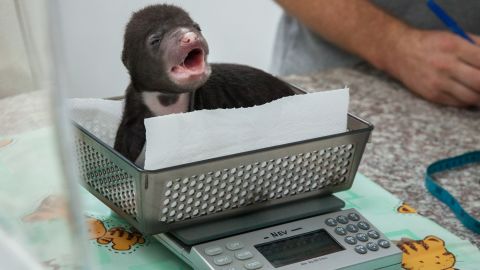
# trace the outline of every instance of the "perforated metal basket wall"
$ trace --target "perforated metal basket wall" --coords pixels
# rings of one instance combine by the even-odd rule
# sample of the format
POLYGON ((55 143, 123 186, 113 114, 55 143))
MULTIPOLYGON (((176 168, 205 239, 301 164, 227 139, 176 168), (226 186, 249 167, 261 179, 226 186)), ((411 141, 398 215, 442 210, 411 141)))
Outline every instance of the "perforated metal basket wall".
POLYGON ((348 132, 244 153, 153 171, 143 170, 126 159, 117 152, 80 126, 75 123, 78 163, 84 186, 92 193, 145 234, 159 233, 194 224, 222 218, 312 196, 319 196, 347 189, 351 186, 366 144, 374 126, 352 115, 348 115, 348 132))

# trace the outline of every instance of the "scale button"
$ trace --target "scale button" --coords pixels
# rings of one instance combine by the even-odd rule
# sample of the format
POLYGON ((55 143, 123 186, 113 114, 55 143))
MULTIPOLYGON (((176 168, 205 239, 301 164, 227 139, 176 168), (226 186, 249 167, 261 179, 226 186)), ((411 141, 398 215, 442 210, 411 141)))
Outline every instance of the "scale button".
POLYGON ((358 233, 356 236, 356 238, 360 241, 364 242, 368 241, 369 238, 368 237, 365 233, 358 233))
POLYGON ((336 220, 332 218, 329 218, 325 220, 325 224, 329 226, 333 226, 332 227, 337 225, 337 224, 336 220))
POLYGON ((244 264, 244 267, 249 270, 253 270, 258 269, 264 266, 263 265, 261 262, 254 260, 255 261, 251 261, 244 264))
POLYGON ((244 260, 249 259, 253 257, 253 254, 248 250, 243 250, 235 253, 235 257, 240 260, 244 260))
POLYGON ((353 245, 357 243, 357 241, 355 237, 351 236, 348 236, 344 238, 345 242, 351 245, 353 245))
POLYGON ((377 240, 379 241, 377 242, 379 246, 381 246, 383 248, 389 248, 390 246, 390 242, 386 240, 383 239, 379 239, 381 240, 377 240))
POLYGON ((357 225, 360 229, 367 230, 371 227, 370 226, 368 223, 361 221, 357 223, 357 225))
POLYGON ((213 246, 205 248, 204 252, 208 255, 210 256, 214 256, 222 253, 223 251, 223 249, 219 246, 213 246))
POLYGON ((336 219, 339 223, 343 224, 347 224, 348 222, 348 218, 342 215, 338 216, 337 215, 336 219))
POLYGON ((356 245, 358 246, 354 246, 356 247, 354 248, 357 253, 362 254, 366 254, 368 250, 367 249, 365 246, 361 245, 356 245))
POLYGON ((370 242, 366 244, 366 246, 369 250, 374 251, 378 251, 379 249, 378 245, 372 242, 370 242))
POLYGON ((214 264, 221 266, 229 264, 232 262, 232 258, 230 256, 226 255, 221 255, 223 256, 214 257, 214 264))
POLYGON ((340 227, 336 227, 335 229, 335 233, 339 235, 346 235, 347 233, 348 232, 344 229, 346 228, 340 227))
POLYGON ((230 242, 226 244, 226 248, 233 251, 233 250, 237 250, 243 248, 244 246, 241 242, 237 241, 233 241, 235 242, 230 242))
POLYGON ((360 220, 360 216, 358 214, 354 213, 349 213, 348 216, 349 219, 353 221, 357 221, 360 220))
POLYGON ((346 227, 346 230, 350 232, 354 233, 358 232, 358 227, 352 224, 348 224, 346 227))
POLYGON ((369 237, 374 239, 378 239, 380 236, 378 232, 374 230, 369 230, 371 231, 367 231, 369 232, 367 233, 369 237))

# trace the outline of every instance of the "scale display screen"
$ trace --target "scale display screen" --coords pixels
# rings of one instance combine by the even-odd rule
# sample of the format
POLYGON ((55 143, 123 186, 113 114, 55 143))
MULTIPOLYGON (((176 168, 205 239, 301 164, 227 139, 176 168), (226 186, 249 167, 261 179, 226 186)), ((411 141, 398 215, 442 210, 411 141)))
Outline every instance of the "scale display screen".
POLYGON ((319 230, 291 237, 257 245, 255 247, 275 268, 302 261, 345 250, 342 246, 337 243, 324 229, 319 230))

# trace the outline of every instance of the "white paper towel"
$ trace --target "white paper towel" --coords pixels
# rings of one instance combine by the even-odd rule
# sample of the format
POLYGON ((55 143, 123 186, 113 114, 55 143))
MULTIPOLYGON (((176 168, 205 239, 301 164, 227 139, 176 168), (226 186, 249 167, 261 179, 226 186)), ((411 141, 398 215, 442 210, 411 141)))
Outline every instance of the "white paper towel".
POLYGON ((250 108, 196 111, 188 113, 169 115, 145 119, 146 133, 146 145, 145 168, 150 170, 163 168, 268 147, 345 132, 347 128, 347 119, 349 96, 348 88, 336 90, 286 97, 267 104, 250 108))
MULTIPOLYGON (((288 97, 280 99, 264 105, 250 108, 207 110, 150 118, 145 120, 147 135, 145 169, 158 169, 257 149, 334 134, 346 131, 349 94, 347 89, 335 90, 288 97)), ((99 99, 77 99, 69 99, 70 110, 72 119, 107 144, 113 147, 118 126, 121 120, 123 105, 123 101, 118 101, 99 99)))

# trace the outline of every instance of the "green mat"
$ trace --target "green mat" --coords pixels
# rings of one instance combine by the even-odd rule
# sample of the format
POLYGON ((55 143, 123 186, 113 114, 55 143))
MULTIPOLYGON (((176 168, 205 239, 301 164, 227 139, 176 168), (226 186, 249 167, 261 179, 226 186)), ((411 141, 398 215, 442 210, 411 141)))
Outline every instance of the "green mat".
MULTIPOLYGON (((76 244, 69 232, 65 204, 68 200, 62 197, 61 179, 52 131, 48 129, 43 129, 10 138, 0 138, 0 142, 13 139, 13 143, 0 147, 0 228, 8 233, 46 265, 59 267, 53 269, 72 269, 74 263, 70 252, 74 252, 76 244)), ((363 175, 358 174, 351 190, 335 194, 346 202, 346 208, 355 208, 387 235, 391 240, 399 241, 404 252, 403 261, 405 269, 479 269, 480 261, 480 251, 467 241, 462 240, 428 219, 416 214, 414 209, 405 204, 363 175)), ((84 199, 85 217, 89 230, 88 250, 93 254, 92 264, 99 269, 125 269, 134 270, 167 269, 191 269, 155 240, 151 237, 144 237, 115 215, 98 200, 79 186, 80 196, 84 199)))

